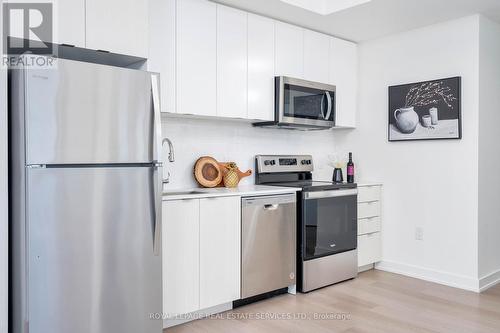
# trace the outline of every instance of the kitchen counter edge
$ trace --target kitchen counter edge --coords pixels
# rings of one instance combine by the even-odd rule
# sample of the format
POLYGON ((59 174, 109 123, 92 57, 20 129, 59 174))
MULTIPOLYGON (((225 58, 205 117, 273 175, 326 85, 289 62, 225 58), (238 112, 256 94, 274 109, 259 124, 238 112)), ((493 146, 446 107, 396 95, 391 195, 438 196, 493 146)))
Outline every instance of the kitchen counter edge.
POLYGON ((301 190, 301 188, 285 187, 274 186, 255 185, 251 186, 240 186, 240 187, 231 189, 227 188, 199 188, 180 190, 164 191, 162 200, 165 201, 185 200, 220 197, 238 196, 243 197, 260 196, 282 194, 291 194, 301 190), (179 192, 189 192, 194 190, 198 193, 187 193, 177 194, 179 192), (175 194, 169 194, 174 192, 175 194))

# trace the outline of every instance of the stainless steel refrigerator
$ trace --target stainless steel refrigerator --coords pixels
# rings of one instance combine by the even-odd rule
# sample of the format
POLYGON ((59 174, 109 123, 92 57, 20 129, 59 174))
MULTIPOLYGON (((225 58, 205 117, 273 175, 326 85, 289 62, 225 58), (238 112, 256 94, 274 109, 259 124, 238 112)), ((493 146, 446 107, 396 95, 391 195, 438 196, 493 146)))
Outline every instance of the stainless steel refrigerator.
POLYGON ((58 59, 54 69, 24 68, 10 71, 10 164, 12 303, 11 327, 15 333, 113 333, 160 333, 162 329, 162 313, 161 206, 162 185, 161 154, 161 128, 159 102, 159 76, 143 71, 58 59))

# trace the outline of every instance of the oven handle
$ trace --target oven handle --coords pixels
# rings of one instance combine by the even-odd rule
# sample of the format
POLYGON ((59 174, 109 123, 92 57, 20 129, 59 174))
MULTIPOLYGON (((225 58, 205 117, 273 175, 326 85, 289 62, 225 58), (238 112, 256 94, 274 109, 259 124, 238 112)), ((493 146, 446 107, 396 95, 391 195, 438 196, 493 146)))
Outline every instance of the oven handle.
POLYGON ((348 190, 333 190, 325 191, 309 192, 305 192, 304 195, 304 199, 306 200, 315 199, 326 198, 335 197, 354 196, 358 194, 358 190, 356 189, 350 189, 348 190))

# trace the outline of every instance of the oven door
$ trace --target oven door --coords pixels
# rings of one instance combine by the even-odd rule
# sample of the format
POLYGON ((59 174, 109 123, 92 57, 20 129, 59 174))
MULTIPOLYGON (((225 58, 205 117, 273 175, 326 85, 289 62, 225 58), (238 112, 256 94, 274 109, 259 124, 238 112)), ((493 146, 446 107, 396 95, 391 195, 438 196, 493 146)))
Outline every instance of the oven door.
POLYGON ((276 86, 278 107, 277 111, 280 123, 315 126, 322 127, 333 127, 335 124, 335 86, 303 80, 286 77, 276 77, 276 86))
POLYGON ((345 190, 338 190, 311 192, 307 192, 303 193, 302 226, 302 252, 303 260, 309 260, 334 254, 353 250, 357 248, 357 189, 347 189, 345 190))

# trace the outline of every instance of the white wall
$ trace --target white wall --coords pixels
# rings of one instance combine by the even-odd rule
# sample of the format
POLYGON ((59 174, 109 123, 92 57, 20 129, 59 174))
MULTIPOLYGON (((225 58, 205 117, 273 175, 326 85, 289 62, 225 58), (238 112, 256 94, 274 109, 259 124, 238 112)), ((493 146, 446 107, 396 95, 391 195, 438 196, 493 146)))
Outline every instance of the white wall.
POLYGON ((498 128, 500 121, 500 25, 499 25, 481 16, 480 25, 480 60, 479 64, 480 76, 479 88, 480 94, 479 139, 479 275, 482 287, 500 278, 500 173, 498 169, 500 162, 500 156, 498 146, 500 142, 500 132, 498 128))
MULTIPOLYGON (((252 127, 249 123, 240 121, 175 118, 163 118, 163 136, 172 139, 175 151, 175 163, 165 162, 165 172, 170 171, 171 175, 171 183, 165 188, 174 189, 198 186, 193 177, 193 167, 195 162, 199 157, 207 155, 212 156, 220 162, 235 161, 243 172, 249 169, 254 170, 254 156, 258 154, 313 154, 316 171, 313 176, 317 179, 330 180, 332 176, 332 169, 327 166, 328 154, 336 153, 333 137, 333 131, 306 132, 257 128, 252 127)), ((254 184, 254 176, 243 179, 242 184, 254 184)), ((165 161, 168 148, 164 147, 165 161)))
MULTIPOLYGON (((0 66, 0 332, 7 332, 8 300, 7 296, 8 284, 8 233, 7 226, 8 228, 7 193, 8 193, 7 186, 7 97, 6 93, 7 77, 6 71, 0 66)), ((0 21, 0 55, 3 55, 3 42, 1 42, 2 30, 2 25, 0 21)), ((0 17, 3 17, 2 12, 2 2, 0 2, 0 17)))
POLYGON ((477 289, 478 255, 477 186, 478 170, 478 42, 479 16, 473 16, 423 28, 360 44, 359 49, 360 58, 358 128, 354 131, 335 135, 335 144, 341 148, 353 150, 359 178, 370 180, 377 180, 384 183, 383 202, 383 262, 380 268, 457 286, 468 289, 477 289), (389 143, 387 137, 388 107, 388 86, 448 77, 461 75, 463 88, 462 106, 463 140, 403 142, 389 143), (424 228, 424 241, 415 240, 415 227, 424 228))

